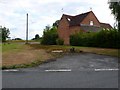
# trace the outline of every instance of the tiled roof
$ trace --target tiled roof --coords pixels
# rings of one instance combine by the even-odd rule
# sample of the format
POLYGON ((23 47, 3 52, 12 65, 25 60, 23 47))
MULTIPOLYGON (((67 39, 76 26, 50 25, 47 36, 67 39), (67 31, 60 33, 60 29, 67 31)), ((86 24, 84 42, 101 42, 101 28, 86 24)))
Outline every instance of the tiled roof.
MULTIPOLYGON (((74 16, 63 14, 63 16, 65 16, 68 21, 70 26, 80 26, 80 23, 85 19, 88 14, 92 12, 93 11, 89 11, 89 12, 84 13, 74 16)), ((106 23, 100 23, 100 25, 102 28, 106 28, 111 29, 112 27, 110 24, 106 23)))
POLYGON ((106 23, 100 23, 101 27, 107 29, 105 28, 111 29, 112 27, 110 24, 106 23))
POLYGON ((89 26, 85 25, 87 26, 81 26, 81 30, 85 31, 86 32, 97 32, 101 30, 102 28, 101 27, 93 26, 87 25, 89 26))
POLYGON ((89 12, 83 13, 75 16, 65 15, 64 13, 64 16, 68 19, 70 26, 75 26, 80 25, 80 24, 83 20, 91 11, 89 12))

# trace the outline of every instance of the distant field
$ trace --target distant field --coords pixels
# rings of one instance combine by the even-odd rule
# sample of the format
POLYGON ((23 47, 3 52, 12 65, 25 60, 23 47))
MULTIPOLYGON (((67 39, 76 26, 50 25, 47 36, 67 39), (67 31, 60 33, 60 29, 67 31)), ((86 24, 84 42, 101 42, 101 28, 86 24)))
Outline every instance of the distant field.
POLYGON ((56 50, 63 50, 65 52, 69 52, 70 50, 70 48, 74 47, 76 52, 87 52, 99 54, 114 56, 117 56, 118 58, 118 50, 116 49, 99 48, 88 47, 84 47, 70 46, 66 46, 52 45, 48 45, 32 44, 28 44, 28 45, 17 43, 12 43, 8 44, 0 44, 1 47, 2 45, 2 65, 5 69, 6 67, 11 68, 11 67, 8 66, 15 66, 13 67, 12 68, 16 68, 15 64, 16 65, 19 65, 16 67, 29 67, 37 65, 48 60, 52 59, 56 57, 55 55, 59 55, 57 54, 53 55, 52 53, 51 55, 51 51, 56 50))

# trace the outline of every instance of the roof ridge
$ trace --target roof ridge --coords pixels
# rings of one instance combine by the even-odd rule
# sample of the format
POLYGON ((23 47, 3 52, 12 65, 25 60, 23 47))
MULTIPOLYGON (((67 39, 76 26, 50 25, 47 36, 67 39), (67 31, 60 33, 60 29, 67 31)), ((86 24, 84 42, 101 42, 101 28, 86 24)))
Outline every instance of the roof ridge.
POLYGON ((66 14, 64 14, 62 15, 69 16, 74 17, 74 16, 66 14))
POLYGON ((104 23, 100 22, 101 27, 105 28, 109 28, 109 29, 113 27, 108 23, 104 23))
POLYGON ((74 16, 66 14, 62 14, 66 16, 75 17, 81 15, 88 14, 93 11, 89 11, 89 12, 82 13, 74 16))
POLYGON ((106 23, 100 22, 100 24, 108 24, 110 23, 106 23))
POLYGON ((88 11, 90 12, 87 12, 76 15, 74 16, 85 15, 83 14, 88 14, 93 11, 88 11))

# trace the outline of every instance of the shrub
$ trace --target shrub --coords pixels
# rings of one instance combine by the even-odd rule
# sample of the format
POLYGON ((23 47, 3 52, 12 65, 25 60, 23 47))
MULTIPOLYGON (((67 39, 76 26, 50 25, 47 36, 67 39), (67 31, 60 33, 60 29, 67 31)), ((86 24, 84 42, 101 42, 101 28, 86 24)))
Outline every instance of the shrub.
POLYGON ((83 43, 82 34, 84 33, 76 33, 78 34, 71 35, 70 38, 70 44, 73 46, 82 46, 83 45, 82 41, 83 43))
POLYGON ((52 29, 49 28, 49 29, 46 28, 43 33, 43 38, 42 36, 41 44, 46 45, 56 45, 56 41, 58 37, 57 30, 55 27, 50 28, 52 29))
POLYGON ((59 37, 56 41, 57 45, 63 45, 64 44, 64 40, 63 39, 59 39, 59 37))
POLYGON ((81 33, 81 32, 70 36, 70 44, 74 46, 88 46, 89 48, 89 46, 93 47, 97 47, 110 48, 120 48, 120 32, 119 34, 118 30, 114 29, 109 30, 105 29, 107 30, 102 30, 99 32, 95 32, 85 33, 81 33))

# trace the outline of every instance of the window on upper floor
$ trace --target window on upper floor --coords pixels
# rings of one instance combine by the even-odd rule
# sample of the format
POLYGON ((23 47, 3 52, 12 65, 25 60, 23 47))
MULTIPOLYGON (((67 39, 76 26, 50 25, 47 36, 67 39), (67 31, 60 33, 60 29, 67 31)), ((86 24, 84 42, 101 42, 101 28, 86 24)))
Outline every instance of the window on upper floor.
POLYGON ((71 21, 70 17, 69 19, 68 17, 68 21, 71 21))
POLYGON ((90 25, 94 25, 93 21, 90 21, 90 25))

